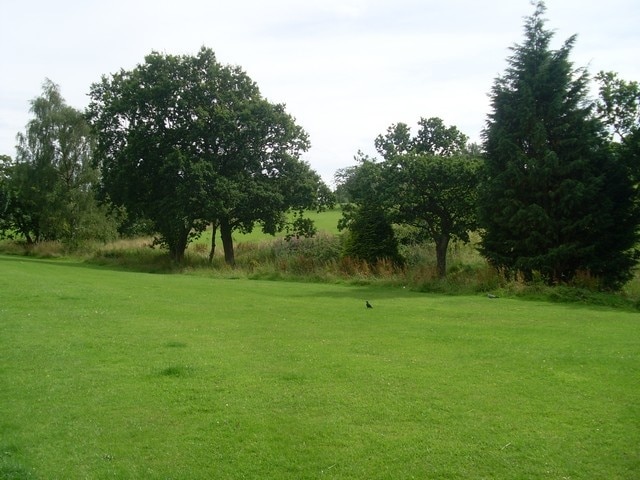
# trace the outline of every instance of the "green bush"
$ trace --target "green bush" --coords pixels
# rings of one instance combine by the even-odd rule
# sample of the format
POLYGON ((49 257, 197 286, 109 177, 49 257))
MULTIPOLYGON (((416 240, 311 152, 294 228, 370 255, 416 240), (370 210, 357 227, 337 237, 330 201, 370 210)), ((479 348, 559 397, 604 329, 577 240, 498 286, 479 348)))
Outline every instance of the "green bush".
POLYGON ((376 205, 369 205, 365 204, 358 207, 347 227, 348 231, 345 243, 344 256, 362 260, 374 265, 380 260, 386 259, 398 265, 403 263, 398 248, 398 243, 393 229, 383 209, 376 205))

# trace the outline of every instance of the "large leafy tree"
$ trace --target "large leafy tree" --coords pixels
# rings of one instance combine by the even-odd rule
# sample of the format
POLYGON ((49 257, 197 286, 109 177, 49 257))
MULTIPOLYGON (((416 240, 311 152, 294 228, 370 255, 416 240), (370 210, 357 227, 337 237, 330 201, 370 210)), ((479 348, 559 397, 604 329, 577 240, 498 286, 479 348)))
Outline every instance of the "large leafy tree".
POLYGON ((395 199, 391 205, 391 217, 395 223, 411 226, 417 230, 420 237, 431 240, 435 244, 437 272, 440 278, 446 277, 447 268, 447 254, 450 242, 456 240, 465 243, 470 241, 469 233, 477 228, 476 208, 478 177, 480 163, 478 159, 464 154, 445 156, 412 153, 397 158, 388 164, 391 198, 395 199))
POLYGON ((403 123, 391 125, 385 134, 376 137, 375 146, 384 161, 378 163, 366 157, 362 159, 360 165, 340 171, 340 183, 345 186, 356 206, 347 207, 344 220, 349 221, 351 216, 383 212, 388 222, 411 227, 417 232, 417 238, 431 241, 435 244, 438 275, 443 278, 446 274, 446 262, 448 247, 452 240, 469 242, 469 232, 476 228, 476 198, 479 164, 478 157, 469 152, 466 145, 467 137, 454 126, 446 126, 440 118, 420 119, 418 133, 413 137, 409 127, 403 123), (374 211, 372 205, 379 205, 374 211))
POLYGON ((619 161, 626 165, 637 187, 640 182, 640 86, 637 81, 626 81, 622 79, 614 72, 601 72, 596 75, 596 79, 599 85, 599 97, 596 104, 597 113, 610 132, 612 153, 618 157, 619 161))
POLYGON ((623 143, 628 141, 640 127, 640 86, 637 81, 626 81, 620 78, 617 73, 600 71, 595 77, 599 87, 599 96, 596 106, 599 117, 610 129, 613 139, 623 143))
POLYGON ((208 160, 214 172, 214 180, 209 198, 211 207, 208 216, 215 228, 219 227, 227 264, 234 262, 232 231, 237 230, 248 234, 258 223, 265 233, 273 234, 285 228, 294 230, 291 234, 300 234, 303 228, 307 235, 315 232, 302 217, 304 210, 330 203, 330 193, 317 174, 304 162, 299 159, 300 154, 309 147, 307 135, 286 112, 283 105, 274 105, 258 96, 254 98, 238 99, 228 105, 228 111, 236 117, 226 126, 227 130, 217 140, 221 149, 208 160), (289 222, 286 212, 293 212, 294 222, 289 222), (242 109, 237 109, 243 100, 245 104, 242 109))
POLYGON ((211 223, 220 228, 226 259, 231 264, 234 260, 232 234, 234 228, 249 232, 257 222, 270 234, 284 225, 284 213, 291 208, 304 208, 313 204, 321 188, 318 177, 299 157, 308 147, 307 135, 286 112, 283 105, 274 105, 263 98, 257 86, 240 68, 220 64, 211 49, 203 48, 194 56, 178 56, 153 53, 147 56, 144 63, 129 71, 123 70, 92 86, 89 114, 99 138, 98 152, 104 179, 104 190, 114 202, 125 206, 131 215, 149 218, 154 224, 159 242, 167 246, 172 257, 181 261, 189 241, 211 223))
POLYGON ((435 244, 437 272, 441 278, 446 276, 446 261, 449 244, 453 240, 469 242, 469 232, 476 228, 476 198, 479 160, 467 151, 467 137, 454 126, 446 126, 443 120, 437 117, 420 119, 418 133, 412 138, 407 131, 408 149, 394 149, 387 146, 395 144, 397 126, 392 126, 385 137, 378 137, 377 143, 378 151, 385 158, 386 172, 385 176, 388 180, 391 218, 396 223, 410 226, 417 230, 419 237, 431 240, 435 244))
POLYGON ((29 244, 44 240, 60 240, 72 248, 87 238, 106 239, 115 235, 115 218, 109 215, 107 208, 96 203, 93 189, 98 179, 98 172, 92 165, 94 141, 89 126, 81 112, 67 105, 61 95, 59 86, 47 79, 43 85, 42 94, 31 102, 32 119, 27 124, 25 130, 17 135, 18 144, 15 162, 4 161, 5 205, 5 228, 25 237, 29 244))
POLYGON ((557 51, 550 48, 553 32, 545 28, 545 4, 538 2, 532 15, 526 19, 524 42, 513 47, 506 72, 495 81, 491 94, 492 108, 484 134, 484 147, 486 152, 485 175, 480 197, 480 217, 484 228, 481 251, 493 265, 511 273, 520 272, 529 280, 536 271, 549 283, 571 280, 579 270, 586 270, 602 279, 606 286, 615 287, 629 278, 634 261, 632 249, 636 241, 637 211, 633 203, 633 188, 626 169, 611 152, 602 123, 597 119, 587 98, 588 75, 584 69, 574 69, 569 59, 575 40, 573 35, 557 51))

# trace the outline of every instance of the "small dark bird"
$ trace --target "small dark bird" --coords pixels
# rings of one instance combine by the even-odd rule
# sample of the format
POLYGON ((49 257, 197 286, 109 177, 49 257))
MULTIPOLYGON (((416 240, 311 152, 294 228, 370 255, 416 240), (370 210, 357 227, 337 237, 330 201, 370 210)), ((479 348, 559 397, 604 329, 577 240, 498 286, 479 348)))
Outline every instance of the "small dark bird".
POLYGON ((369 309, 373 308, 371 304, 367 301, 365 302, 366 304, 366 308, 369 309))

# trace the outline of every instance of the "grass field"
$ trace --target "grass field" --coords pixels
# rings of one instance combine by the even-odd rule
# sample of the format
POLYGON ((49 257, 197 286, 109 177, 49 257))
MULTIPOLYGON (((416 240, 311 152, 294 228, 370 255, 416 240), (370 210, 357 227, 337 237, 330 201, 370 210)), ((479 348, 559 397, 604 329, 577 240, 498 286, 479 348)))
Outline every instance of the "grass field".
MULTIPOLYGON (((305 216, 313 220, 316 228, 318 232, 328 233, 333 234, 338 233, 337 225, 342 215, 339 205, 333 209, 325 211, 319 213, 314 211, 307 212, 305 216)), ((274 236, 263 233, 258 224, 251 233, 246 234, 236 231, 233 234, 234 243, 258 242, 264 240, 269 240, 274 238, 274 236)), ((211 243, 211 228, 209 227, 199 238, 195 240, 195 244, 206 244, 208 247, 211 243)), ((218 230, 216 241, 217 245, 222 249, 222 243, 220 237, 220 233, 218 230)), ((286 233, 281 231, 275 237, 284 237, 286 233)))
POLYGON ((185 275, 157 275, 114 271, 70 261, 0 256, 0 479, 228 479, 516 479, 637 479, 640 471, 640 318, 638 313, 480 296, 443 296, 420 294, 402 289, 319 284, 214 279, 185 275), (373 302, 373 310, 364 309, 364 300, 373 302))

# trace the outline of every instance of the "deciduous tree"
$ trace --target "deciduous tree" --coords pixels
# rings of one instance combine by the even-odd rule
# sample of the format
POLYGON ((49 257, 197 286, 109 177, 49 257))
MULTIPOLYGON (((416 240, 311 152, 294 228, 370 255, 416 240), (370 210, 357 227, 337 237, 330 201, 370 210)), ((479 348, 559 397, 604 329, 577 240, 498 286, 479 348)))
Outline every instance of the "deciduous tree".
POLYGON ((614 72, 600 72, 596 77, 599 87, 599 96, 596 104, 598 116, 607 127, 611 135, 610 142, 613 154, 617 156, 620 162, 627 166, 637 188, 640 183, 640 86, 637 81, 626 81, 622 79, 614 72))
POLYGON ((375 142, 378 152, 384 157, 384 161, 377 163, 372 159, 360 154, 359 165, 339 172, 339 182, 346 186, 350 197, 357 205, 344 208, 344 222, 348 223, 366 213, 369 219, 375 212, 394 224, 410 226, 417 230, 418 238, 432 240, 435 246, 438 275, 443 278, 446 274, 446 262, 448 247, 452 240, 469 242, 469 232, 476 228, 476 198, 480 161, 466 150, 467 137, 454 126, 447 127, 439 117, 420 119, 418 135, 412 137, 409 127, 402 123, 391 125, 385 135, 379 135, 375 142))
POLYGON ((0 155, 0 236, 6 235, 11 227, 11 211, 10 207, 11 199, 10 183, 11 177, 11 169, 13 162, 10 156, 6 155, 0 155))
POLYGON ((469 233, 477 229, 477 219, 476 215, 478 178, 480 159, 461 154, 446 157, 432 154, 411 153, 396 158, 394 162, 387 162, 387 177, 390 183, 389 192, 391 200, 391 217, 394 223, 403 224, 416 228, 422 237, 429 239, 435 243, 437 269, 440 279, 446 276, 447 253, 450 242, 454 240, 466 243, 470 241, 469 233))
POLYGON ((599 85, 599 96, 596 105, 599 118, 610 128, 615 140, 626 142, 640 127, 640 86, 637 81, 626 81, 620 78, 617 73, 600 71, 595 78, 599 85))
POLYGON ((43 84, 42 94, 31 102, 32 118, 26 126, 25 132, 17 135, 17 155, 14 163, 5 162, 5 175, 7 187, 6 226, 12 230, 24 236, 29 244, 43 240, 60 240, 72 248, 84 240, 95 238, 105 240, 114 236, 116 219, 108 213, 106 206, 97 203, 93 192, 98 179, 98 173, 92 163, 94 140, 89 127, 82 113, 66 104, 60 93, 59 87, 48 79, 43 84))
POLYGON ((161 243, 167 246, 172 257, 181 261, 188 242, 210 223, 220 229, 227 263, 234 262, 232 235, 233 230, 250 231, 258 222, 266 232, 273 233, 285 225, 284 211, 312 206, 322 190, 318 177, 299 157, 309 146, 307 135, 281 105, 270 103, 262 97, 256 85, 241 68, 219 64, 212 50, 203 47, 195 56, 178 56, 153 53, 146 57, 145 62, 130 71, 122 71, 92 86, 89 113, 99 137, 98 152, 104 176, 104 189, 115 202, 126 206, 131 213, 149 218, 154 222, 161 243))

